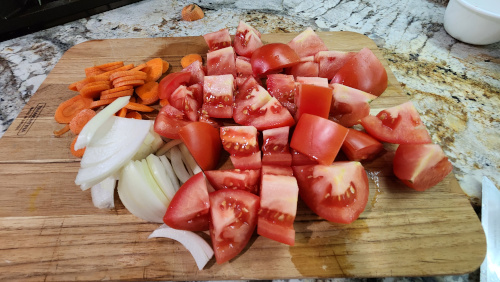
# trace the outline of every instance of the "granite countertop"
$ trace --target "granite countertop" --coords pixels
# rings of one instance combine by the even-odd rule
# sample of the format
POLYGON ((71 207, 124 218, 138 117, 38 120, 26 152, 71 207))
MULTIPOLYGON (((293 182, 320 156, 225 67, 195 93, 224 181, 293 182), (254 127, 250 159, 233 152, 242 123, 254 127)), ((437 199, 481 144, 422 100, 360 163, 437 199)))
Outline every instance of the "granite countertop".
MULTIPOLYGON (((233 35, 240 19, 247 22, 263 33, 282 32, 302 32, 307 26, 319 31, 351 31, 365 34, 377 44, 409 99, 414 103, 429 131, 434 142, 441 145, 454 166, 454 172, 462 188, 475 204, 480 197, 481 177, 488 176, 500 188, 500 114, 500 43, 483 46, 475 46, 462 43, 449 36, 443 28, 443 19, 446 3, 438 0, 376 1, 310 0, 228 0, 194 1, 205 10, 205 19, 193 22, 185 22, 180 19, 180 9, 191 2, 183 0, 175 1, 145 0, 140 2, 52 28, 6 41, 0 43, 0 138, 67 49, 79 43, 93 39, 196 36, 228 27, 233 35)), ((457 277, 467 279, 467 275, 457 277)))

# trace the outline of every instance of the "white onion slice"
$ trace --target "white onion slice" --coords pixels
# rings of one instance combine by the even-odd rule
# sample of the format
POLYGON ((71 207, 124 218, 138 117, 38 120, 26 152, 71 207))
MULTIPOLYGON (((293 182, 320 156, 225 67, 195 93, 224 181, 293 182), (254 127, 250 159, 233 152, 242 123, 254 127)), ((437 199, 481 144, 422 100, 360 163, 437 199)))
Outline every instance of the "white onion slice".
POLYGON ((209 260, 213 257, 214 253, 212 249, 208 243, 204 239, 198 235, 194 233, 189 231, 179 230, 171 228, 164 224, 163 224, 149 235, 148 239, 162 237, 172 239, 177 241, 181 243, 192 255, 199 269, 202 270, 209 260))
POLYGON ((183 143, 179 145, 179 146, 187 167, 190 168, 194 176, 200 172, 202 172, 201 168, 198 165, 196 161, 190 152, 187 147, 184 143, 183 143))
POLYGON ((167 152, 173 147, 178 145, 182 143, 182 140, 180 139, 174 139, 170 141, 169 141, 162 146, 156 153, 157 157, 158 156, 164 155, 167 152))
POLYGON ((174 147, 170 149, 171 155, 171 163, 174 171, 178 178, 179 178, 180 182, 185 183, 190 177, 190 175, 186 169, 184 165, 184 163, 182 159, 182 154, 178 148, 174 147))
POLYGON ((102 125, 111 117, 117 112, 128 104, 130 96, 124 96, 117 99, 107 106, 92 118, 84 127, 78 136, 77 140, 74 146, 75 150, 81 149, 87 146, 91 141, 94 135, 97 131, 101 125, 102 125))
POLYGON ((114 208, 114 190, 116 186, 117 177, 111 176, 105 179, 101 182, 95 185, 91 189, 91 195, 94 206, 100 209, 109 209, 114 208))
POLYGON ((175 190, 176 191, 178 191, 180 187, 180 185, 177 177, 169 161, 165 155, 160 155, 159 158, 166 171, 169 178, 170 179, 175 190))
POLYGON ((149 169, 151 172, 158 185, 162 190, 169 200, 170 201, 172 200, 175 194, 176 190, 175 190, 171 180, 166 171, 166 170, 161 161, 160 158, 152 154, 150 154, 146 159, 149 169))

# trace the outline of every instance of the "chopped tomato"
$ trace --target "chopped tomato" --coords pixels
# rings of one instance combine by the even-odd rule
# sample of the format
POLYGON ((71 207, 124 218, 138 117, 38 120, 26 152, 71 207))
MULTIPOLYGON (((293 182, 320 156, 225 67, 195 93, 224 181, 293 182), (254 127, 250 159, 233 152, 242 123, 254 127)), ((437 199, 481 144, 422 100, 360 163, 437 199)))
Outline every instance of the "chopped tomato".
POLYGON ((393 161, 393 170, 396 177, 402 181, 405 185, 418 191, 424 191, 434 186, 443 180, 452 170, 452 165, 439 145, 435 144, 401 144, 397 149, 393 161))
POLYGON ((253 169, 260 169, 262 165, 261 156, 261 152, 259 151, 252 154, 244 156, 233 155, 229 155, 232 163, 235 168, 244 170, 253 169))
POLYGON ((234 81, 234 77, 228 74, 227 75, 205 76, 203 90, 203 98, 202 113, 215 118, 231 118, 233 115, 233 103, 234 81))
POLYGON ((159 86, 159 98, 162 99, 166 99, 168 100, 173 92, 181 85, 187 85, 189 82, 191 78, 191 74, 188 70, 183 72, 179 72, 171 73, 166 76, 160 81, 159 86))
POLYGON ((205 73, 202 63, 200 61, 196 60, 188 66, 181 71, 184 72, 190 72, 191 75, 188 83, 189 85, 198 84, 203 85, 204 78, 206 74, 205 73))
POLYGON ((275 70, 284 68, 289 67, 299 62, 300 58, 294 50, 287 45, 282 43, 271 43, 262 46, 254 51, 251 58, 251 63, 254 75, 258 77, 268 74, 272 71, 275 70))
POLYGON ((383 144, 374 138, 367 134, 363 132, 353 129, 349 128, 348 133, 341 148, 346 155, 349 160, 353 161, 357 161, 370 160, 374 158, 381 153, 384 149, 383 144))
POLYGON ((409 101, 400 105, 386 109, 378 113, 377 116, 367 116, 361 120, 361 123, 367 132, 372 136, 381 141, 397 144, 418 144, 431 143, 431 138, 425 126, 422 122, 418 113, 412 103, 409 101))
POLYGON ((237 56, 236 59, 235 64, 237 73, 237 77, 252 76, 253 74, 251 63, 249 58, 241 56, 237 56))
POLYGON ((205 122, 192 122, 180 129, 179 134, 180 137, 202 170, 210 170, 215 168, 219 162, 222 145, 218 129, 205 122))
POLYGON ((202 171, 189 179, 181 186, 174 196, 169 205, 163 219, 164 223, 173 228, 178 229, 192 231, 203 231, 209 229, 209 212, 210 204, 206 181, 202 171))
POLYGON ((183 112, 186 117, 191 121, 198 121, 198 109, 200 108, 200 104, 198 102, 195 98, 193 92, 189 90, 186 86, 180 85, 171 95, 169 99, 170 105, 174 107, 180 111, 183 112))
POLYGON ((209 52, 225 48, 231 46, 231 37, 227 28, 214 32, 203 35, 204 38, 209 48, 209 52))
POLYGON ((333 120, 346 127, 351 127, 357 124, 359 124, 361 119, 369 115, 370 109, 370 102, 378 97, 369 93, 343 85, 335 83, 331 85, 333 89, 333 98, 331 103, 330 114, 333 120))
POLYGON ((311 210, 321 217, 329 221, 337 223, 350 223, 357 219, 365 208, 368 201, 369 191, 369 187, 367 175, 362 165, 358 162, 336 162, 331 165, 299 166, 293 167, 294 173, 298 183, 300 196, 311 210))
POLYGON ((235 63, 236 57, 233 47, 227 47, 222 49, 221 49, 207 53, 207 75, 211 76, 220 75, 224 75, 229 74, 236 78, 236 67, 235 63))
POLYGON ((183 112, 170 105, 165 105, 167 106, 162 107, 154 121, 154 131, 160 135, 167 138, 174 139, 180 139, 179 130, 184 126, 190 123, 192 121, 187 120, 183 112))
POLYGON ((280 74, 271 74, 267 76, 267 90, 271 96, 275 97, 285 108, 287 108, 291 115, 295 115, 296 109, 296 105, 294 99, 296 91, 295 79, 292 75, 280 74))
POLYGON ((235 51, 238 55, 247 57, 251 57, 254 51, 264 45, 263 44, 260 38, 261 34, 254 28, 242 21, 241 20, 237 28, 235 37, 234 42, 234 47, 235 51))
POLYGON ((295 231, 293 225, 296 216, 298 196, 299 190, 296 179, 292 176, 262 174, 260 207, 258 219, 257 230, 258 234, 276 241, 293 246, 295 242, 295 231))
POLYGON ((225 126, 220 128, 220 135, 222 142, 223 148, 232 155, 243 156, 247 156, 256 152, 260 152, 259 144, 257 138, 258 133, 256 128, 252 126, 225 126))
POLYGON ((263 142, 262 149, 263 155, 262 160, 262 164, 276 165, 285 166, 291 166, 292 161, 292 157, 290 153, 289 146, 289 135, 290 127, 286 126, 272 129, 268 129, 263 131, 263 142))
POLYGON ((211 184, 215 190, 228 189, 238 189, 247 191, 257 195, 259 194, 260 175, 261 173, 259 169, 246 170, 236 169, 229 170, 208 170, 204 172, 208 180, 211 184))
POLYGON ((301 76, 304 77, 317 77, 319 73, 319 65, 315 62, 310 61, 306 61, 304 62, 300 62, 292 66, 288 69, 287 70, 287 74, 293 75, 295 77, 301 76))
POLYGON ((267 174, 276 175, 293 176, 293 171, 291 167, 289 166, 268 165, 262 165, 261 171, 262 175, 267 174))
POLYGON ((209 194, 210 206, 210 234, 217 264, 221 264, 235 257, 244 249, 251 237, 255 229, 257 222, 257 215, 259 208, 260 198, 252 193, 242 190, 222 189, 209 194))
POLYGON ((314 160, 308 156, 299 152, 296 150, 292 148, 291 147, 292 161, 292 166, 312 165, 320 164, 317 162, 319 161, 314 160))
POLYGON ((302 32, 289 42, 288 45, 301 57, 311 56, 314 55, 320 51, 327 51, 328 49, 324 43, 314 31, 309 27, 302 32))
POLYGON ((329 87, 328 85, 328 81, 326 78, 316 77, 304 77, 298 76, 300 77, 296 77, 296 81, 301 84, 305 84, 314 85, 322 87, 329 87))
POLYGON ((331 83, 338 83, 364 91, 374 95, 379 96, 384 92, 387 87, 388 81, 387 72, 382 64, 371 50, 367 48, 364 48, 351 58, 340 68, 331 81, 331 83))
POLYGON ((314 61, 319 64, 319 71, 318 76, 331 80, 342 66, 357 53, 355 52, 329 51, 321 51, 314 55, 314 61))
POLYGON ((297 124, 291 140, 290 147, 304 154, 317 161, 321 164, 328 165, 332 163, 337 155, 347 134, 347 128, 327 119, 317 116, 309 114, 303 114, 297 124))
POLYGON ((306 113, 322 117, 326 119, 329 116, 330 108, 332 101, 332 89, 328 87, 323 87, 310 84, 300 84, 298 90, 299 88, 299 94, 296 100, 297 110, 295 117, 296 120, 299 120, 301 116, 306 113))

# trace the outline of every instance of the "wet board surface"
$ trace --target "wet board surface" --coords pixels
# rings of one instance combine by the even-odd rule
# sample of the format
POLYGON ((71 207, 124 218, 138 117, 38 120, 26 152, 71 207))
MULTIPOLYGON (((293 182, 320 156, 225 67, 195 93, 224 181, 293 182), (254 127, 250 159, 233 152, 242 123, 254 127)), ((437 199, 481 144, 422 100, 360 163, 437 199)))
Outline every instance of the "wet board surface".
MULTIPOLYGON (((54 112, 60 103, 75 95, 67 85, 84 78, 84 68, 117 60, 137 64, 159 56, 172 64, 169 72, 180 71, 180 58, 189 53, 207 53, 206 43, 199 37, 95 40, 76 45, 65 53, 0 141, 0 280, 200 280, 361 277, 416 276, 463 274, 476 270, 484 259, 486 246, 484 233, 479 220, 453 175, 449 175, 440 184, 425 192, 417 192, 407 188, 392 175, 392 162, 394 153, 389 151, 375 161, 364 164, 370 180, 370 195, 368 205, 358 220, 348 225, 330 223, 313 214, 300 199, 295 224, 296 244, 292 247, 255 235, 241 254, 230 262, 218 266, 213 258, 203 270, 199 271, 190 253, 180 244, 168 239, 147 239, 148 235, 160 225, 143 221, 131 215, 117 199, 113 210, 99 210, 92 205, 90 190, 82 192, 74 183, 80 161, 71 155, 69 146, 75 135, 67 132, 62 138, 54 137, 52 132, 62 127, 53 120, 54 112)), ((388 71, 389 88, 370 105, 376 111, 408 101, 373 41, 363 35, 349 32, 324 32, 319 34, 330 50, 356 51, 369 46, 382 61, 388 71)), ((265 43, 290 41, 297 34, 265 34, 262 38, 265 43)), ((200 233, 208 240, 208 234, 200 233)))

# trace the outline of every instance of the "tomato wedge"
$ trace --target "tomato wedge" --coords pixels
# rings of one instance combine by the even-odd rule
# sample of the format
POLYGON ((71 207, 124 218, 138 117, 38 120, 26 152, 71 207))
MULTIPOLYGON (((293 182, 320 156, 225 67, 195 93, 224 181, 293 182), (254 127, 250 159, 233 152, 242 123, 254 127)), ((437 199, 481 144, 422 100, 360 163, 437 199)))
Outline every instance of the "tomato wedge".
POLYGON ((238 169, 259 169, 261 166, 261 154, 258 140, 257 139, 258 132, 254 126, 227 126, 221 127, 220 134, 222 142, 223 148, 230 154, 230 158, 234 167, 238 169))
POLYGON ((254 75, 258 77, 265 75, 275 70, 292 66, 300 61, 299 55, 289 46, 285 44, 281 43, 271 43, 262 46, 254 51, 251 57, 251 63, 254 75))
POLYGON ((192 231, 204 231, 209 229, 209 207, 210 209, 209 196, 205 178, 202 172, 200 172, 192 177, 181 186, 174 196, 168 207, 163 219, 164 223, 173 228, 178 229, 192 231))
POLYGON ((207 123, 203 122, 193 122, 186 125, 179 130, 179 135, 182 140, 202 170, 210 170, 215 168, 219 162, 222 145, 218 129, 207 123))
POLYGON ((396 151, 393 162, 393 169, 395 176, 409 187, 419 191, 424 191, 432 187, 442 181, 452 170, 452 165, 439 145, 435 144, 401 144, 396 151))
POLYGON ((262 150, 263 154, 262 161, 263 164, 275 165, 284 166, 291 166, 292 162, 292 156, 289 149, 289 135, 290 127, 286 126, 277 128, 264 130, 262 133, 263 135, 263 141, 262 150))
POLYGON ((161 99, 165 99, 169 100, 169 99, 171 95, 180 85, 184 85, 188 84, 191 79, 191 72, 187 71, 182 71, 184 72, 179 72, 171 73, 166 76, 160 81, 159 86, 159 98, 161 99))
POLYGON ((374 158, 380 154, 384 149, 383 144, 374 138, 367 134, 363 132, 353 129, 349 128, 348 133, 341 148, 346 155, 349 160, 353 161, 357 161, 370 160, 374 158))
POLYGON ((311 210, 321 217, 329 221, 337 223, 350 223, 357 219, 365 208, 368 201, 369 191, 368 177, 362 165, 358 162, 336 162, 331 165, 301 166, 292 167, 298 183, 300 196, 311 210))
POLYGON ((210 234, 217 264, 221 264, 235 257, 244 249, 251 237, 255 229, 257 222, 257 215, 259 208, 260 198, 252 193, 242 190, 222 189, 209 194, 210 206, 210 234))
POLYGON ((204 172, 208 180, 211 184, 215 190, 228 189, 238 189, 250 192, 257 195, 259 194, 259 188, 260 176, 261 172, 259 169, 251 170, 231 169, 233 170, 209 170, 204 172))
POLYGON ((185 118, 185 114, 174 107, 170 105, 165 105, 167 106, 162 107, 157 116, 154 122, 154 131, 160 135, 167 138, 174 139, 180 139, 179 133, 180 129, 191 122, 185 118))

